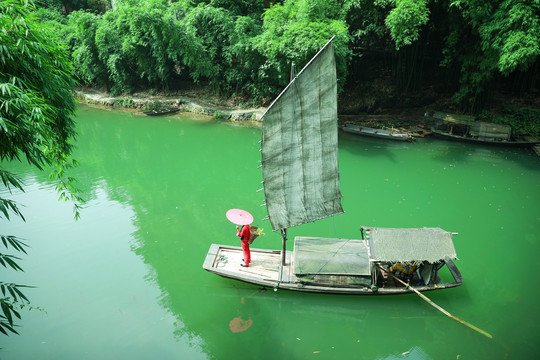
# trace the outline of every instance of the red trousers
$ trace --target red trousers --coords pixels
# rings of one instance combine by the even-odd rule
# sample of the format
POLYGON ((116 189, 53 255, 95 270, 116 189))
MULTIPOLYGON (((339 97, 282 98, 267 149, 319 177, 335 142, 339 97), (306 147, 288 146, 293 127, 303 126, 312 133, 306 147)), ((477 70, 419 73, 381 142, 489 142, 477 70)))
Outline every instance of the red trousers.
POLYGON ((249 265, 250 261, 250 253, 249 244, 247 241, 243 241, 242 239, 241 244, 243 252, 244 260, 245 265, 249 265))

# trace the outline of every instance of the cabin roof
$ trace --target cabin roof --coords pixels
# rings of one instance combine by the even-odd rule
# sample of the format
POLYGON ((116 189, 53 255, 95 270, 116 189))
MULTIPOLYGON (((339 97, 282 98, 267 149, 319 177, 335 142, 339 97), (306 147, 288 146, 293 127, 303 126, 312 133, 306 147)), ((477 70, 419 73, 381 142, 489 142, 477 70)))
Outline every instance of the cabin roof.
POLYGON ((394 262, 404 262, 419 263, 425 261, 432 263, 442 260, 446 257, 453 259, 457 259, 451 233, 439 228, 367 228, 369 236, 370 247, 372 252, 373 259, 377 261, 394 262))
POLYGON ((371 275, 368 242, 364 240, 312 237, 295 237, 294 254, 294 273, 298 275, 319 275, 323 274, 328 275, 371 275))
POLYGON ((509 140, 511 136, 511 128, 509 125, 490 123, 478 121, 473 124, 471 128, 471 134, 474 134, 481 138, 500 138, 505 140, 509 140))

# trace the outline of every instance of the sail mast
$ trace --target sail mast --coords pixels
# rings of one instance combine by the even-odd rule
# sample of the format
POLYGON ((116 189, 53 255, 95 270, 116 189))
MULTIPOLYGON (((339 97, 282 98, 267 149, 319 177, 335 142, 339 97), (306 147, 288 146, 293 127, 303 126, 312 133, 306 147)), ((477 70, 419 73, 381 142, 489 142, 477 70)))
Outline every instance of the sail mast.
POLYGON ((281 229, 282 243, 281 260, 281 264, 282 266, 286 265, 286 249, 287 233, 287 229, 281 229))

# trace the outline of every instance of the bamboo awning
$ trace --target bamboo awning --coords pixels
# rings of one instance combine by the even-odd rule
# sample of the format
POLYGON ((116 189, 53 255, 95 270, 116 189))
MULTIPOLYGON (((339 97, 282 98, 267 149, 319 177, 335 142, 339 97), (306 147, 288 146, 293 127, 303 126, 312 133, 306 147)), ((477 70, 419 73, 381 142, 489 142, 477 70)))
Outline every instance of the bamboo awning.
POLYGON ((446 258, 457 259, 457 257, 452 239, 452 233, 446 231, 440 228, 371 228, 369 234, 369 238, 370 246, 374 260, 394 263, 398 262, 419 263, 426 261, 430 263, 435 263, 446 258))

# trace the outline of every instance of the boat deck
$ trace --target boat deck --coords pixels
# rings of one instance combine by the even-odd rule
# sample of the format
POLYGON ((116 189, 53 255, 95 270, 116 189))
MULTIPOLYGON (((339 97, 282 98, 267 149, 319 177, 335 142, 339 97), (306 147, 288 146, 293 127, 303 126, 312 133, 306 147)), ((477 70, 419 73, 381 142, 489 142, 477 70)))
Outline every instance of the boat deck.
POLYGON ((281 256, 280 250, 257 249, 251 248, 251 261, 249 267, 242 267, 243 259, 243 253, 241 247, 212 244, 202 267, 206 270, 225 277, 236 279, 255 284, 269 287, 273 287, 282 282, 289 282, 293 281, 294 276, 292 272, 292 252, 286 251, 286 265, 280 268, 281 256), (280 269, 282 269, 282 273, 280 275, 280 269))
MULTIPOLYGON (((275 281, 279 281, 279 272, 281 257, 280 252, 262 252, 257 249, 251 249, 251 261, 249 267, 242 267, 243 259, 243 253, 241 249, 221 247, 218 251, 213 264, 213 267, 224 271, 237 272, 243 273, 247 275, 251 274, 266 279, 275 281)), ((285 266, 284 273, 288 273, 290 266, 285 266)))

